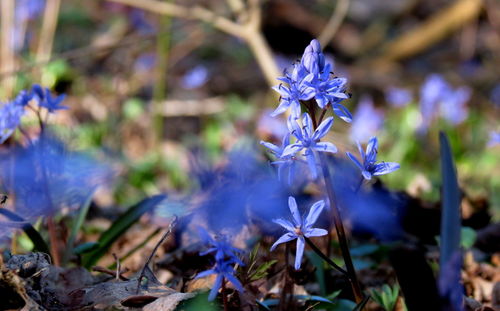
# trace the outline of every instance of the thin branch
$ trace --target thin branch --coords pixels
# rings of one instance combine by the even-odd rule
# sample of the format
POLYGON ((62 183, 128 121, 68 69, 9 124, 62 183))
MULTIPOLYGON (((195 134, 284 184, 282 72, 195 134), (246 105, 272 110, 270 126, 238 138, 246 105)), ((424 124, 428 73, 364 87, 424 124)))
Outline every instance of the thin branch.
POLYGON ((324 47, 329 44, 337 32, 344 19, 347 14, 349 6, 349 0, 338 0, 334 11, 328 22, 318 38, 320 45, 324 47))
POLYGON ((43 20, 36 56, 36 62, 47 62, 50 58, 52 53, 53 45, 57 24, 61 2, 61 0, 47 0, 43 20))
POLYGON ((172 3, 161 2, 156 0, 107 0, 107 1, 119 3, 128 5, 143 9, 154 13, 187 19, 196 19, 210 24, 222 31, 241 38, 242 31, 241 26, 230 20, 224 17, 217 15, 213 12, 205 8, 199 6, 187 7, 172 3))
MULTIPOLYGON (((1 24, 0 45, 0 76, 7 72, 15 71, 14 35, 14 20, 15 0, 2 0, 0 6, 0 20, 1 24)), ((6 98, 10 97, 15 85, 16 76, 12 76, 10 77, 5 77, 0 81, 6 98)))
POLYGON ((138 279, 138 283, 136 293, 138 294, 142 280, 145 276, 145 272, 151 261, 158 249, 165 240, 170 234, 177 221, 177 216, 174 216, 174 217, 170 224, 169 225, 167 230, 160 240, 156 245, 148 258, 141 271, 140 275, 138 279))

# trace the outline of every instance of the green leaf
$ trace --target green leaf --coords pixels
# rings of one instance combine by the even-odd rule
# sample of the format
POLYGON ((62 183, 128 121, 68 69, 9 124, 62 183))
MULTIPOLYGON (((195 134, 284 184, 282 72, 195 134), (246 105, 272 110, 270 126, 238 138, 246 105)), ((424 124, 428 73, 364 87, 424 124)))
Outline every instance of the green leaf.
POLYGON ((325 272, 323 260, 319 255, 312 251, 308 251, 307 250, 306 255, 312 264, 316 269, 315 270, 315 276, 320 288, 320 294, 322 295, 326 295, 326 289, 325 272))
POLYGON ((277 260, 271 260, 271 261, 264 263, 257 268, 255 272, 253 272, 250 276, 249 275, 250 281, 260 280, 259 279, 263 278, 268 275, 267 271, 269 268, 277 262, 277 260))
POLYGON ((108 230, 103 233, 98 240, 99 248, 83 257, 82 265, 88 269, 95 265, 102 256, 106 253, 113 243, 135 223, 145 213, 151 210, 167 197, 164 195, 157 195, 143 200, 129 208, 126 212, 117 219, 108 230))
POLYGON ((477 234, 475 230, 469 227, 462 227, 461 230, 461 247, 465 249, 471 249, 474 244, 476 240, 477 236, 477 234))
POLYGON ((73 248, 72 252, 75 254, 79 255, 90 252, 96 250, 99 246, 100 244, 96 242, 88 242, 79 245, 74 248, 73 248))
POLYGON ((455 252, 459 251, 460 243, 461 218, 460 215, 460 193, 457 180, 457 175, 451 149, 446 135, 441 131, 439 135, 440 141, 440 155, 441 161, 442 187, 442 206, 440 244, 440 264, 441 270, 449 262, 455 252))
POLYGON ((67 263, 71 256, 71 252, 75 249, 73 249, 74 243, 82 225, 86 217, 92 201, 92 198, 96 190, 92 190, 87 197, 85 201, 80 208, 76 221, 72 225, 70 234, 67 241, 66 248, 64 255, 63 262, 67 263))
POLYGON ((19 222, 18 227, 22 229, 33 243, 34 247, 33 246, 33 251, 38 252, 42 252, 50 255, 49 247, 36 229, 22 217, 15 213, 11 211, 4 208, 0 208, 0 215, 4 216, 8 219, 14 222, 19 222))

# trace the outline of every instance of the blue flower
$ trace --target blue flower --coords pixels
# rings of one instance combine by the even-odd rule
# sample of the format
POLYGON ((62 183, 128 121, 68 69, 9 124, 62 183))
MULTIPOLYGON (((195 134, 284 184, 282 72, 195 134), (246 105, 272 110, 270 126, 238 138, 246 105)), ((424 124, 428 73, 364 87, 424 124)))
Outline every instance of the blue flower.
POLYGON ((209 249, 205 251, 200 253, 201 256, 204 256, 208 254, 215 253, 215 257, 216 261, 224 261, 228 263, 237 263, 242 266, 244 266, 244 264, 239 258, 237 254, 241 254, 243 251, 237 248, 233 247, 225 236, 221 236, 217 239, 213 239, 205 229, 199 227, 198 229, 201 240, 206 244, 210 245, 209 249))
POLYGON ((8 102, 0 108, 0 144, 6 141, 14 132, 19 125, 20 124, 20 120, 23 115, 25 111, 23 106, 19 104, 15 101, 11 102, 8 102))
POLYGON ((218 260, 213 268, 199 273, 194 279, 197 279, 209 276, 209 275, 216 274, 217 276, 209 295, 208 300, 210 301, 214 300, 218 292, 221 287, 224 280, 225 279, 232 283, 237 290, 241 292, 244 292, 242 285, 238 279, 234 275, 235 272, 231 262, 226 261, 222 260, 218 260))
POLYGON ((498 144, 500 144, 500 132, 491 131, 489 134, 489 139, 487 147, 492 147, 498 144))
POLYGON ((32 88, 33 95, 37 101, 39 106, 48 109, 49 113, 53 113, 57 110, 63 110, 70 109, 66 106, 61 105, 62 101, 64 100, 66 96, 64 94, 53 98, 49 89, 48 88, 42 89, 41 85, 35 84, 32 88))
POLYGON ((317 40, 312 40, 305 50, 300 62, 293 65, 292 74, 279 78, 280 81, 285 82, 289 86, 279 85, 272 88, 281 94, 280 104, 272 115, 275 116, 284 112, 289 108, 293 109, 291 114, 295 119, 299 118, 301 112, 300 105, 301 101, 306 101, 314 98, 321 109, 325 109, 330 103, 333 109, 333 112, 346 122, 350 122, 352 117, 348 110, 340 102, 349 96, 345 93, 347 80, 343 78, 331 78, 332 65, 326 63, 325 57, 321 51, 321 46, 317 40))
POLYGON ((386 89, 385 94, 386 101, 392 106, 395 107, 403 107, 409 104, 413 99, 413 98, 412 94, 410 90, 404 88, 394 87, 390 87, 386 89))
POLYGON ((313 127, 311 117, 305 112, 302 119, 302 127, 300 127, 296 120, 291 118, 288 119, 288 126, 291 133, 296 137, 297 141, 296 143, 286 146, 282 154, 282 157, 293 155, 302 150, 305 149, 304 156, 305 156, 314 179, 318 177, 317 173, 316 162, 314 154, 314 151, 336 153, 337 149, 335 145, 329 142, 320 142, 320 139, 327 134, 333 124, 333 116, 326 119, 319 125, 317 129, 313 131, 313 127))
POLYGON ((358 147, 363 163, 362 164, 357 160, 355 156, 348 152, 346 152, 347 156, 361 169, 363 177, 367 180, 369 180, 374 176, 382 175, 390 173, 400 168, 400 164, 392 162, 388 162, 376 163, 376 159, 378 150, 378 141, 376 137, 372 137, 369 141, 366 150, 366 154, 363 150, 359 142, 357 143, 358 147))
POLYGON ((307 216, 304 218, 300 215, 295 198, 290 195, 288 202, 290 211, 293 218, 292 222, 284 219, 275 219, 272 221, 289 231, 281 236, 272 246, 270 250, 273 251, 279 244, 288 242, 297 239, 295 264, 294 265, 296 270, 300 269, 303 254, 305 245, 305 238, 323 236, 329 234, 326 230, 312 227, 321 213, 325 205, 323 200, 317 202, 312 205, 307 216))
POLYGON ((282 146, 280 147, 268 142, 262 141, 259 143, 269 149, 277 158, 277 160, 270 163, 273 165, 276 165, 278 169, 278 178, 281 182, 283 179, 286 171, 288 168, 288 184, 290 185, 292 181, 295 172, 296 160, 293 155, 289 155, 283 156, 283 153, 286 147, 290 145, 290 135, 288 132, 284 137, 282 142, 282 146))
POLYGON ((354 116, 352 126, 350 130, 350 136, 352 140, 366 142, 371 136, 375 135, 382 127, 384 122, 384 114, 382 110, 375 108, 372 98, 369 96, 363 96, 360 100, 354 116))
POLYGON ((445 93, 442 96, 440 108, 440 115, 446 120, 452 124, 457 125, 463 122, 467 118, 468 114, 468 110, 466 104, 471 96, 471 90, 467 87, 460 87, 455 90, 451 89, 451 88, 445 93))
MULTIPOLYGON (((299 118, 301 111, 300 102, 308 100, 314 96, 314 92, 309 86, 304 83, 308 81, 305 79, 307 73, 300 63, 295 63, 291 76, 285 73, 285 76, 277 79, 288 84, 288 87, 282 84, 281 84, 272 88, 280 94, 280 104, 270 116, 275 116, 285 112, 288 108, 292 108, 292 116, 295 118, 299 118)), ((312 79, 314 76, 308 76, 307 79, 312 79)))

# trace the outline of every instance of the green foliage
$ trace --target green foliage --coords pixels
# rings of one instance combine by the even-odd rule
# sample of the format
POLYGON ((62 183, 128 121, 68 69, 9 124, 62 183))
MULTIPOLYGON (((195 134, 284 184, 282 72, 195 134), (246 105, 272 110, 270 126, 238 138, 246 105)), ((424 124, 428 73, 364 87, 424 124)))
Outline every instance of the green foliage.
POLYGON ((98 240, 99 245, 96 250, 84 256, 82 263, 83 267, 90 268, 95 265, 102 256, 104 256, 113 243, 119 238, 145 213, 151 210, 162 201, 166 198, 163 194, 144 199, 131 207, 115 221, 109 229, 102 234, 98 240))
POLYGON ((204 292, 195 296, 194 298, 180 302, 178 306, 176 307, 176 311, 217 311, 221 310, 218 305, 214 302, 208 302, 208 292, 204 292))
POLYGON ((476 240, 477 234, 475 230, 469 227, 462 227, 461 230, 461 247, 464 249, 471 249, 474 244, 476 240))
POLYGON ((373 300, 383 307, 385 311, 393 311, 397 303, 399 294, 399 287, 397 284, 391 287, 385 283, 380 290, 371 290, 371 296, 373 300))
POLYGON ((267 270, 278 261, 276 260, 272 260, 264 263, 256 267, 257 257, 258 251, 260 247, 260 244, 256 244, 254 248, 252 250, 249 256, 249 264, 248 268, 246 272, 247 276, 247 279, 251 282, 261 279, 267 276, 268 274, 267 270))

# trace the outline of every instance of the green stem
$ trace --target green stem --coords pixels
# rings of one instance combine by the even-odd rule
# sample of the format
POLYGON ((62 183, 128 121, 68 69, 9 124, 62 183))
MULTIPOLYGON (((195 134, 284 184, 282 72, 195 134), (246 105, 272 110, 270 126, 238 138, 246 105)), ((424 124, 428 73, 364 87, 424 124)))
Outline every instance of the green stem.
POLYGON ((314 252, 315 252, 332 267, 340 272, 345 275, 349 277, 349 275, 346 270, 339 266, 334 262, 319 249, 309 238, 305 237, 304 237, 306 242, 311 248, 314 252))
POLYGON ((342 254, 349 278, 356 302, 359 303, 363 300, 363 296, 360 285, 358 281, 350 253, 347 238, 343 224, 339 208, 338 207, 329 169, 327 164, 326 157, 320 152, 321 163, 327 194, 329 199, 336 231, 338 238, 342 254))

